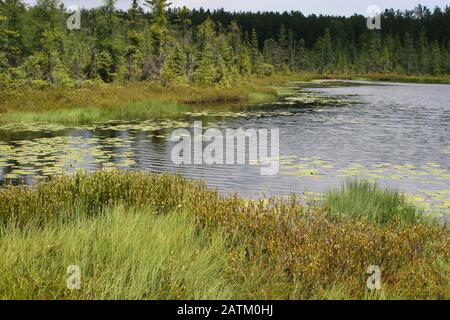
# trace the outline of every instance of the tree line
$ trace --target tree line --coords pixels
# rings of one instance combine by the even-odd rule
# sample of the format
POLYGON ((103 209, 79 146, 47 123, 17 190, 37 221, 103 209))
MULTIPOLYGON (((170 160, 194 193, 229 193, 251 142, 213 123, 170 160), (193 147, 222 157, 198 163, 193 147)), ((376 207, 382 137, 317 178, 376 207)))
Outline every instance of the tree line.
POLYGON ((214 84, 230 86, 240 78, 252 75, 270 75, 274 73, 304 72, 327 73, 392 73, 441 75, 450 73, 450 7, 429 9, 420 5, 413 10, 402 11, 386 10, 382 15, 382 30, 369 30, 366 25, 366 18, 360 14, 347 17, 320 15, 304 15, 300 12, 227 12, 223 10, 190 10, 186 8, 169 8, 170 4, 167 0, 145 0, 142 7, 138 0, 130 0, 131 8, 126 11, 116 9, 116 0, 107 0, 98 8, 81 10, 81 30, 68 30, 66 22, 71 14, 59 0, 38 0, 35 6, 27 6, 20 0, 0 0, 0 87, 20 83, 42 86, 51 84, 63 86, 78 86, 90 82, 112 82, 158 80, 162 82, 214 84))

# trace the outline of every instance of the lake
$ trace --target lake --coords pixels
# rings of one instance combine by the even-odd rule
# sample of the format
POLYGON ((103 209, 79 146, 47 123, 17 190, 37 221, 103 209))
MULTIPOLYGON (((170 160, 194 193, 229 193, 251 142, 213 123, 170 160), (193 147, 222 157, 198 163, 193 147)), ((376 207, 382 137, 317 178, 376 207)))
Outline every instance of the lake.
POLYGON ((104 123, 87 126, 71 127, 55 124, 10 124, 0 126, 0 179, 2 184, 31 184, 39 178, 70 173, 80 169, 91 171, 106 168, 155 172, 178 172, 188 177, 204 179, 210 187, 225 193, 237 192, 246 197, 265 197, 271 195, 286 195, 292 192, 298 193, 307 198, 318 198, 327 189, 337 187, 349 179, 364 179, 406 192, 410 200, 425 211, 444 216, 450 214, 450 85, 407 84, 355 81, 317 81, 310 83, 294 83, 283 89, 280 99, 276 102, 249 105, 204 107, 200 112, 192 113, 182 119, 158 121, 125 121, 104 123), (191 128, 194 120, 202 120, 205 128, 280 129, 280 172, 274 176, 262 176, 258 165, 182 165, 174 165, 171 159, 171 152, 175 143, 169 139, 175 128, 191 128))

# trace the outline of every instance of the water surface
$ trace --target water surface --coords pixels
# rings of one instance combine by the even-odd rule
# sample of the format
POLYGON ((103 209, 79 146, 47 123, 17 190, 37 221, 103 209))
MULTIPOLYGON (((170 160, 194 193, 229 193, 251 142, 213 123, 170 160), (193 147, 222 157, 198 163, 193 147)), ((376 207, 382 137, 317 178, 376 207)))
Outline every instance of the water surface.
POLYGON ((0 126, 0 179, 3 184, 33 183, 38 178, 74 172, 79 169, 92 171, 104 168, 131 170, 137 169, 152 172, 179 172, 188 177, 205 179, 210 187, 225 193, 237 192, 246 197, 258 197, 270 195, 283 195, 294 192, 310 197, 320 193, 329 188, 337 187, 350 178, 366 179, 404 191, 414 203, 428 211, 443 214, 450 214, 450 85, 440 85, 329 81, 310 83, 296 83, 285 89, 285 96, 275 103, 223 108, 219 106, 206 107, 203 112, 193 113, 182 119, 159 121, 121 121, 78 127, 70 127, 54 124, 10 124, 0 126), (194 120, 203 120, 205 127, 231 128, 280 129, 280 173, 275 176, 261 176, 259 167, 253 165, 217 166, 195 165, 177 166, 172 163, 170 155, 174 142, 170 141, 170 134, 176 128, 190 128, 194 120))

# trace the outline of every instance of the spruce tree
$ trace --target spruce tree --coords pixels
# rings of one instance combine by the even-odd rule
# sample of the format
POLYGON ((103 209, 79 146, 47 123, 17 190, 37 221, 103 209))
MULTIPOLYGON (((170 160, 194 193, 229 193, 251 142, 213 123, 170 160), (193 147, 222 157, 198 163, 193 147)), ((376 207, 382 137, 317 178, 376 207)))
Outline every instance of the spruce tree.
POLYGON ((186 71, 186 67, 187 63, 186 55, 183 51, 180 45, 177 43, 170 51, 168 55, 164 65, 161 71, 161 80, 163 84, 174 83, 180 84, 184 84, 188 82, 186 71))
POLYGON ((194 73, 194 81, 205 85, 214 83, 216 76, 216 69, 214 64, 213 49, 211 43, 206 43, 203 51, 201 59, 194 73))
POLYGON ((150 27, 150 31, 153 39, 154 54, 158 57, 162 51, 162 47, 167 38, 168 32, 169 32, 168 28, 167 9, 172 4, 165 0, 145 0, 145 5, 150 8, 152 14, 152 18, 150 27))
POLYGON ((443 66, 442 55, 440 47, 438 41, 434 40, 431 46, 431 70, 433 75, 437 75, 442 74, 443 70, 444 70, 443 66))

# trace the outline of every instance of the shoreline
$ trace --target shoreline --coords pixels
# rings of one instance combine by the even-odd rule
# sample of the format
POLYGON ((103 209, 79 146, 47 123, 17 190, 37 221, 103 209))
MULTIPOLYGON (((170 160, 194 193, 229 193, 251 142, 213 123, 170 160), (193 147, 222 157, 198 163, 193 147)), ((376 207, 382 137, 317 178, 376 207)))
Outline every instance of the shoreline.
POLYGON ((242 80, 231 87, 188 85, 174 85, 164 86, 157 82, 142 82, 122 84, 104 84, 92 87, 75 89, 63 88, 31 89, 27 87, 2 93, 0 107, 1 123, 23 123, 44 122, 66 124, 88 124, 111 120, 143 120, 181 117, 188 112, 193 112, 206 106, 219 107, 225 105, 244 103, 256 103, 275 101, 280 95, 279 88, 291 82, 309 82, 317 80, 381 81, 385 82, 441 84, 450 84, 450 76, 432 77, 426 77, 395 75, 332 75, 310 74, 287 74, 268 77, 252 77, 242 80))

